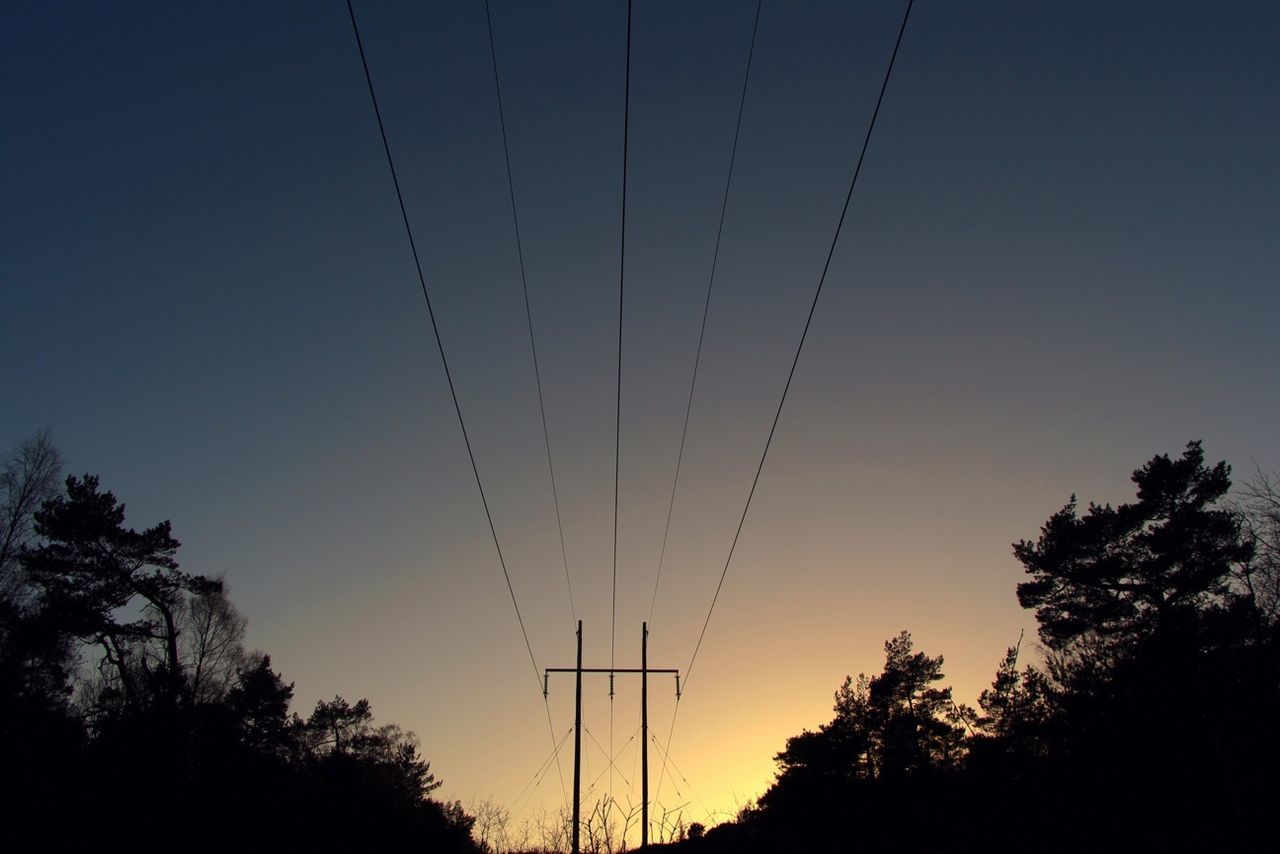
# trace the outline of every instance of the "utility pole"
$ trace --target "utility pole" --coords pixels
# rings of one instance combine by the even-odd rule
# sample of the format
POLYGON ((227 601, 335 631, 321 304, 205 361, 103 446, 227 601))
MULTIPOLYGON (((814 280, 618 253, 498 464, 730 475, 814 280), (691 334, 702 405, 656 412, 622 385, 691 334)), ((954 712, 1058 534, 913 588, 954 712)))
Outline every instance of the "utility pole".
MULTIPOLYGON (((573 819, 572 846, 573 854, 580 854, 580 799, 581 761, 582 678, 582 623, 580 619, 577 625, 577 644, 576 667, 574 768, 572 815, 573 819)), ((544 698, 547 687, 546 673, 544 673, 544 698)))
MULTIPOLYGON (((679 670, 668 668, 649 668, 647 662, 647 623, 642 624, 641 668, 583 668, 582 663, 582 621, 578 620, 577 632, 577 659, 575 667, 546 668, 544 672, 544 696, 549 693, 549 674, 554 673, 575 673, 575 722, 574 757, 572 854, 580 854, 580 808, 582 704, 582 674, 609 674, 611 685, 615 674, 637 674, 641 676, 642 703, 642 801, 642 847, 647 847, 649 826, 648 813, 648 677, 650 673, 675 674, 676 696, 679 697, 679 670)), ((611 765, 614 757, 608 757, 611 765)))
POLYGON ((641 831, 642 835, 641 848, 647 848, 649 831, 648 758, 649 739, 648 734, 648 692, 647 639, 648 633, 646 621, 642 625, 641 686, 642 710, 642 822, 641 831))

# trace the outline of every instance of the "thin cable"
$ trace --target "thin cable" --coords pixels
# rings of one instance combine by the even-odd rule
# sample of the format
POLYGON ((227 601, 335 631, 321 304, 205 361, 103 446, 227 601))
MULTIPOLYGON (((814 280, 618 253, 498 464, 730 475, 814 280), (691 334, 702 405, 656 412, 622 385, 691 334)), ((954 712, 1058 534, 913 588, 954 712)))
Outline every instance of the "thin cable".
MULTIPOLYGON (((670 764, 673 770, 686 785, 694 799, 703 810, 705 814, 709 816, 712 812, 707 808, 706 804, 700 797, 687 777, 675 762, 674 760, 670 760, 670 764)), ((655 747, 662 748, 658 741, 656 736, 651 733, 650 737, 655 747)), ((682 795, 677 786, 677 794, 684 798, 683 793, 682 795)), ((664 752, 664 762, 669 757, 664 752)))
POLYGON ((572 618, 577 620, 560 509, 557 484, 553 466, 536 343, 517 208, 507 131, 489 0, 484 0, 496 96, 502 134, 503 148, 523 295, 539 404, 539 408, 560 544, 572 618))
MULTIPOLYGON (((688 802, 684 794, 680 789, 674 775, 672 777, 672 786, 676 791, 676 795, 687 803, 688 802)), ((656 801, 660 793, 660 790, 655 792, 654 800, 656 801)), ((654 743, 656 747, 660 747, 655 737, 654 743)), ((666 764, 664 759, 664 769, 665 771, 666 764)))
POLYGON ((621 774, 621 770, 616 767, 616 761, 635 738, 635 733, 614 753, 607 751, 597 738, 584 726, 584 730, 588 735, 598 750, 605 758, 628 787, 632 786, 631 781, 621 774))
POLYGON ((778 424, 801 353, 804 346, 851 201, 892 71, 905 31, 914 0, 909 0, 864 138, 849 187, 830 245, 803 329, 763 451, 721 575, 689 665, 684 671, 684 683, 686 692, 692 668, 702 644, 711 617, 726 576, 778 424))
MULTIPOLYGON (((818 302, 864 160, 876 121, 909 19, 914 0, 908 0, 904 14, 857 160, 853 174, 802 333, 756 472, 721 575, 689 665, 684 672, 684 691, 686 693, 691 670, 699 652, 726 576, 772 441, 818 302)), ((668 752, 672 740, 680 706, 679 696, 674 708, 666 745, 668 752)), ((664 759, 658 785, 659 791, 665 775, 667 763, 664 759)))
POLYGON ((388 139, 351 0, 347 0, 347 7, 392 180, 425 303, 469 459, 491 534, 538 686, 541 691, 541 677, 520 610, 484 490, 440 334, 406 208, 390 148, 388 139))
POLYGON ((540 778, 549 772, 553 759, 558 759, 558 754, 564 743, 573 732, 573 728, 569 727, 565 734, 559 741, 554 743, 552 754, 542 761, 530 779, 513 800, 512 815, 517 814, 518 810, 515 805, 519 803, 532 786, 535 791, 540 782, 540 778))
MULTIPOLYGON (((556 767, 562 790, 562 798, 568 803, 568 795, 562 767, 560 763, 558 751, 555 756, 556 767)), ((543 696, 549 732, 554 743, 555 733, 548 699, 545 693, 543 696)))
MULTIPOLYGON (((632 779, 639 779, 637 772, 640 763, 641 753, 639 750, 633 751, 632 779)), ((641 711, 639 727, 643 729, 643 711, 641 711)))
MULTIPOLYGON (((611 622, 611 669, 616 665, 616 608, 620 450, 620 430, 623 336, 623 317, 625 286, 626 210, 629 126, 629 92, 632 22, 632 1, 627 2, 627 17, 624 90, 624 110, 619 278, 616 396, 615 421, 615 463, 613 525, 613 548, 611 622)), ((610 699, 610 753, 613 747, 614 723, 614 698, 611 686, 610 699)), ((612 765, 610 765, 609 790, 612 799, 612 765)))
MULTIPOLYGON (((664 757, 669 756, 669 751, 673 738, 678 712, 680 707, 681 697, 677 697, 673 710, 672 718, 666 742, 666 746, 663 752, 664 757)), ((662 786, 666 776, 668 761, 664 758, 655 790, 654 799, 656 801, 661 791, 662 786)))
POLYGON ((763 0, 757 0, 751 39, 747 57, 743 83, 725 186, 701 322, 676 464, 649 615, 649 622, 653 623, 653 615, 668 543, 670 527, 680 474, 704 340, 712 292, 717 266, 741 128, 760 16, 763 0))
POLYGON ((615 666, 616 636, 616 612, 619 482, 620 444, 620 422, 623 334, 623 315, 625 283, 626 211, 629 122, 629 94, 632 8, 631 0, 628 0, 624 88, 624 123, 622 167, 621 220, 619 278, 618 326, 615 426, 615 463, 613 525, 613 562, 611 636, 611 668, 615 666))
MULTIPOLYGON (((510 811, 511 818, 517 817, 532 804, 534 797, 550 770, 550 757, 547 762, 540 770, 540 774, 532 781, 533 785, 531 790, 526 783, 527 795, 522 789, 523 802, 521 802, 519 796, 510 811)), ((567 740, 567 736, 572 733, 572 727, 556 746, 555 757, 558 761, 560 751, 567 740)))
MULTIPOLYGON (((603 778, 608 769, 606 771, 602 771, 592 779, 592 781, 583 795, 583 801, 586 801, 590 795, 594 792, 595 788, 603 778)), ((618 753, 621 754, 631 742, 635 740, 639 733, 638 727, 637 729, 619 749, 618 753)), ((597 747, 607 760, 608 757, 604 750, 599 746, 599 742, 597 742, 597 747)), ((590 753, 589 751, 583 753, 583 757, 589 757, 590 753)), ((589 772, 587 777, 590 777, 589 772)), ((586 729, 584 725, 584 731, 586 729)))

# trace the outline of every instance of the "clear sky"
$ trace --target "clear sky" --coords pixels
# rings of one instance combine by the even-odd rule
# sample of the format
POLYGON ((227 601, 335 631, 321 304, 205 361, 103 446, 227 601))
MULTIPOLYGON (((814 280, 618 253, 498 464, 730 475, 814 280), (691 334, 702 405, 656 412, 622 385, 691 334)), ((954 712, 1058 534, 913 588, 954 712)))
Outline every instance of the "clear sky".
MULTIPOLYGON (((695 819, 760 793, 787 736, 824 722, 841 678, 880 667, 882 640, 907 627, 925 651, 944 654, 957 698, 971 702, 1029 620, 1013 598, 1020 571, 1009 550, 1069 498, 1124 501, 1131 469, 1194 438, 1241 473, 1279 467, 1280 10, 1273 2, 919 2, 916 6, 791 395, 679 717, 671 754, 683 774, 659 798, 695 819)), ((5 370, 0 436, 7 445, 47 425, 75 471, 99 472, 139 528, 170 517, 187 571, 225 575, 257 646, 295 683, 300 711, 332 693, 369 698, 378 717, 416 730, 449 798, 513 800, 551 749, 547 720, 478 499, 405 241, 343 2, 35 3, 6 9, 0 28, 0 343, 5 370)), ((789 3, 765 2, 686 456, 651 638, 651 664, 685 667, 709 604, 815 285, 902 10, 900 3, 789 3)), ((539 667, 572 663, 572 624, 544 456, 481 3, 365 3, 356 5, 441 329, 539 667)), ((625 3, 495 3, 494 22, 569 564, 589 664, 608 664, 610 628, 617 276, 625 3)), ((650 601, 755 3, 637 2, 634 19, 618 577, 618 665, 633 665, 650 601)), ((613 741, 621 747, 638 725, 637 685, 619 679, 613 741)), ((588 681, 587 727, 608 745, 607 685, 588 681)), ((557 737, 572 724, 572 681, 560 679, 549 700, 557 737)), ((651 718, 664 737, 673 705, 669 682, 654 681, 651 718)), ((564 804, 554 771, 532 799, 549 810, 564 804)), ((617 766, 635 784, 633 741, 617 766)), ((588 780, 606 766, 591 745, 588 780)))

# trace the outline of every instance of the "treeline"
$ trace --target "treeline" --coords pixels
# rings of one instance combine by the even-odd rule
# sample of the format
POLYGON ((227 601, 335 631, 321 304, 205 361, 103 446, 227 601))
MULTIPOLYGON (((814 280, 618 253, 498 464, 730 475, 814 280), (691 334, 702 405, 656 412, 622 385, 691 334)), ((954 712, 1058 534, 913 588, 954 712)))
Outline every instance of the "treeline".
POLYGON ((847 680, 835 693, 834 717, 819 729, 792 737, 776 758, 780 770, 773 786, 736 820, 683 844, 697 851, 872 851, 915 852, 1242 851, 1274 845, 1275 780, 1280 765, 1280 489, 1262 474, 1232 498, 1229 469, 1223 462, 1207 468, 1199 443, 1191 443, 1179 459, 1158 455, 1133 474, 1137 500, 1116 507, 1091 504, 1082 512, 1074 499, 1045 523, 1038 538, 1013 545, 1029 579, 1017 586, 1018 602, 1036 613, 1042 654, 1034 665, 1022 641, 1009 648, 976 709, 956 703, 943 683, 943 657, 917 651, 908 632, 887 641, 882 673, 847 680))
POLYGON ((186 850, 380 850, 479 851, 471 837, 472 820, 457 803, 440 803, 429 796, 439 786, 414 737, 393 724, 376 726, 368 700, 319 702, 305 719, 290 710, 293 692, 265 655, 243 647, 246 620, 232 605, 220 580, 181 571, 176 556, 179 546, 167 521, 141 531, 125 527, 125 507, 92 476, 61 478, 61 459, 46 435, 38 435, 16 449, 0 474, 0 774, 0 812, 7 850, 83 850, 131 846, 186 850))
MULTIPOLYGON (((957 702, 944 684, 943 657, 917 650, 907 631, 886 642, 883 671, 839 685, 830 722, 787 740, 774 785, 732 823, 693 831, 683 845, 697 851, 1039 852, 1251 850, 1273 837, 1274 779, 1280 764, 1280 485, 1261 474, 1233 495, 1227 465, 1206 466, 1199 442, 1178 457, 1156 456, 1133 474, 1137 499, 1118 506, 1069 503, 1013 552, 1028 574, 1016 594, 1040 624, 1038 650, 1020 640, 1008 650, 975 708, 957 702)), ((199 850, 377 850, 478 851, 465 810, 430 797, 438 785, 411 732, 375 723, 367 700, 319 702, 306 718, 290 710, 294 692, 265 655, 244 649, 245 623, 219 580, 182 571, 169 522, 139 531, 125 526, 124 506, 92 476, 61 478, 62 460, 42 434, 15 449, 0 474, 0 814, 7 850, 76 850, 133 845, 199 850)))

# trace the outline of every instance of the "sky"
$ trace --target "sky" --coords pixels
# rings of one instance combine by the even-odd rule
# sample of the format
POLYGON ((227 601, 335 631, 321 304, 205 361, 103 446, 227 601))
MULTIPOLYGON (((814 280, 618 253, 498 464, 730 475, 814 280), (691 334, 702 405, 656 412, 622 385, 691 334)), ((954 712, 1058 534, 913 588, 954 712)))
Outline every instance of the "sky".
MULTIPOLYGON (((722 819, 767 787, 787 737, 829 720, 832 693, 847 674, 879 671, 883 640, 906 628, 929 654, 942 654, 958 701, 974 702, 1006 648, 1035 626, 1013 596, 1022 571, 1009 549, 1069 500, 1126 501, 1131 470, 1196 438, 1240 475, 1280 468, 1279 195, 1280 12, 1273 3, 921 2, 916 4, 804 351, 726 581, 684 695, 656 811, 722 819)), ((528 802, 521 816, 565 805, 557 773, 527 784, 573 721, 571 678, 553 678, 546 708, 499 567, 423 303, 343 2, 31 4, 6 9, 0 29, 0 356, 6 366, 0 432, 6 446, 47 427, 74 471, 98 473, 139 528, 170 518, 186 571, 223 576, 250 623, 247 641, 295 683, 299 712, 334 694, 371 700, 376 717, 416 730, 449 799, 528 802)), ((633 14, 616 607, 613 612, 613 458, 626 4, 493 2, 493 23, 568 565, 587 666, 608 666, 614 631, 617 666, 635 666, 650 607, 755 4, 637 0, 633 14)), ((903 9, 900 3, 773 2, 764 3, 670 541, 650 627, 650 664, 686 668, 711 601, 817 282, 903 9)), ((573 664, 574 628, 541 431, 482 3, 364 3, 356 9, 447 355, 538 669, 573 664)), ((637 804, 638 684, 618 676, 611 729, 607 679, 586 680, 584 789, 619 749, 613 795, 637 804)), ((650 715, 664 742, 675 705, 669 679, 653 679, 650 715)))

